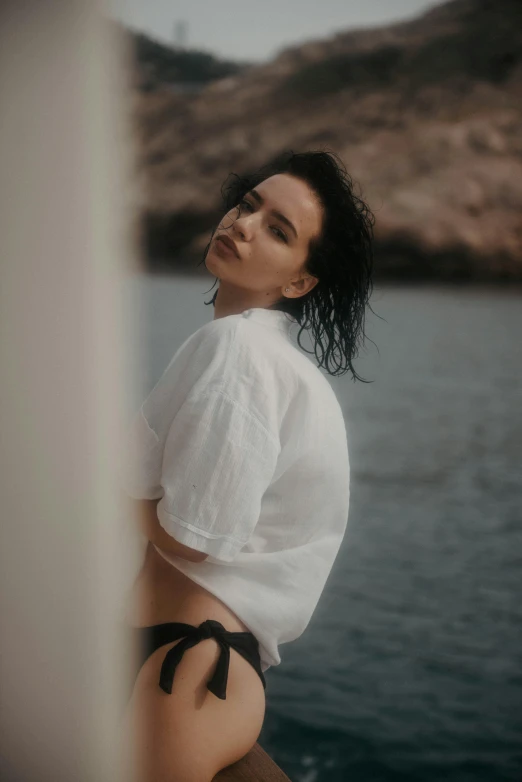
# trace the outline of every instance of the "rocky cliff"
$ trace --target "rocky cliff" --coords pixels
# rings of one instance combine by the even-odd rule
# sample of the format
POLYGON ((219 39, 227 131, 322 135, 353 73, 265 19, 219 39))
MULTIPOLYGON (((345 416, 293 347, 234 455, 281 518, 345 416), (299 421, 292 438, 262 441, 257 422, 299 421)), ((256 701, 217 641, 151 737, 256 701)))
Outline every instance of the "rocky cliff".
POLYGON ((221 213, 220 185, 231 171, 241 173, 261 165, 281 150, 332 149, 340 155, 376 215, 376 273, 379 278, 416 279, 454 279, 522 281, 522 3, 518 0, 452 0, 414 20, 379 29, 341 32, 334 37, 288 48, 267 65, 244 65, 234 74, 210 81, 197 91, 177 93, 166 83, 137 96, 135 116, 139 139, 144 244, 150 270, 194 268, 221 213))

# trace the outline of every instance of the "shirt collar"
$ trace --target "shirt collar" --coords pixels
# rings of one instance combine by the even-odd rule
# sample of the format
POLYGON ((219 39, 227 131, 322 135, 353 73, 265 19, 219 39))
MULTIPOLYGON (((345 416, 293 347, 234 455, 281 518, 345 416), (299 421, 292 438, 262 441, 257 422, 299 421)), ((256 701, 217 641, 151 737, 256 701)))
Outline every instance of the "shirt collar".
POLYGON ((297 320, 289 314, 279 310, 273 310, 265 308, 251 308, 242 312, 242 317, 247 318, 268 326, 278 329, 288 335, 290 328, 297 320))

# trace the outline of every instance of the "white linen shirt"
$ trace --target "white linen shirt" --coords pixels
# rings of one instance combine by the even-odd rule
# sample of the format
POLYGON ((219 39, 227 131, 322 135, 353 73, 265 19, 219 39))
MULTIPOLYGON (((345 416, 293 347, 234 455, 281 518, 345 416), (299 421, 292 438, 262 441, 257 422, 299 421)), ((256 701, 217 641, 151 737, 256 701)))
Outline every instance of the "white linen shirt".
POLYGON ((134 417, 129 430, 122 477, 128 494, 137 499, 160 499, 156 510, 161 527, 178 542, 209 555, 203 562, 191 562, 157 549, 161 556, 228 606, 259 640, 262 671, 281 662, 278 645, 297 639, 308 625, 335 560, 346 529, 349 504, 349 461, 344 416, 332 387, 317 366, 291 342, 290 329, 297 320, 280 311, 256 308, 217 319, 202 326, 183 343, 134 417))

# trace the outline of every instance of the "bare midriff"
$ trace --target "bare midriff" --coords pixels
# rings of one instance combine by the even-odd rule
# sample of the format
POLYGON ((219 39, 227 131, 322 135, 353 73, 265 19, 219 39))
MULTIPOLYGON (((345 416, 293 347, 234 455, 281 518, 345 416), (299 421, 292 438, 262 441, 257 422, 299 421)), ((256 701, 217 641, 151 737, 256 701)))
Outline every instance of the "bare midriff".
MULTIPOLYGON (((230 609, 220 600, 191 579, 162 557, 149 541, 143 565, 135 581, 130 594, 126 619, 129 624, 135 627, 142 627, 169 622, 183 622, 197 626, 207 619, 214 619, 222 623, 226 630, 233 632, 249 631, 248 629, 230 609)), ((194 563, 196 568, 205 563, 194 563)))

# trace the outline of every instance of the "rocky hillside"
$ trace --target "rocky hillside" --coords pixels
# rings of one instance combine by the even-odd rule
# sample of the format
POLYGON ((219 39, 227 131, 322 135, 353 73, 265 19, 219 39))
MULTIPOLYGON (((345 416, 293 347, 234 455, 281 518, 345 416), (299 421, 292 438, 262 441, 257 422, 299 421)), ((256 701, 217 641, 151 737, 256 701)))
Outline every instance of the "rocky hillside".
POLYGON ((209 82, 198 92, 177 95, 167 84, 137 95, 135 116, 139 139, 144 241, 150 269, 195 269, 212 228, 221 215, 220 185, 231 171, 241 173, 261 165, 282 149, 330 149, 340 154, 376 215, 376 271, 379 278, 491 280, 522 281, 522 3, 518 0, 452 0, 414 20, 379 29, 343 32, 334 37, 288 48, 269 64, 244 66, 235 73, 209 82))

